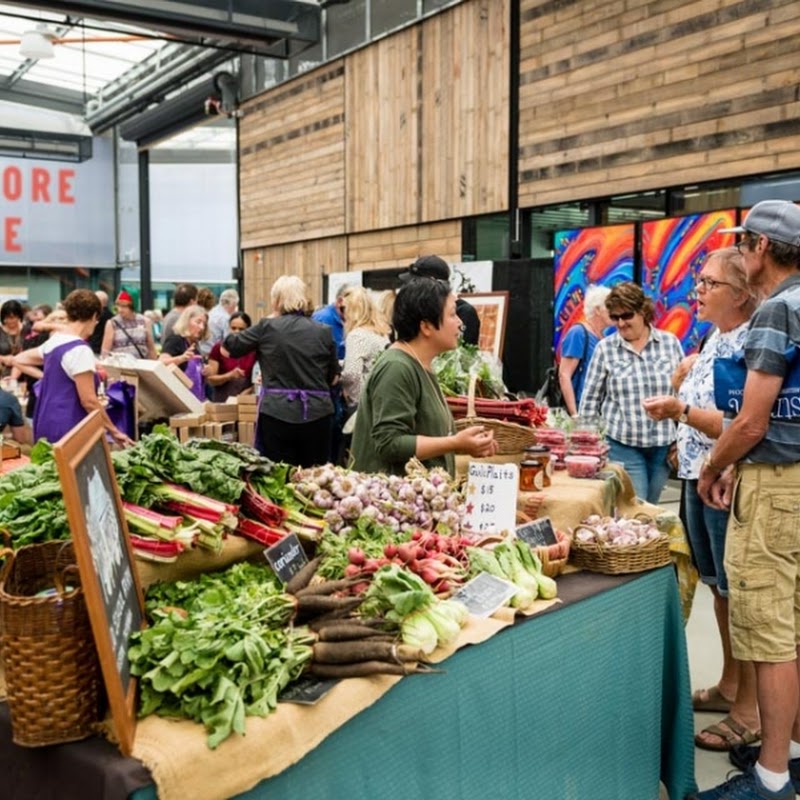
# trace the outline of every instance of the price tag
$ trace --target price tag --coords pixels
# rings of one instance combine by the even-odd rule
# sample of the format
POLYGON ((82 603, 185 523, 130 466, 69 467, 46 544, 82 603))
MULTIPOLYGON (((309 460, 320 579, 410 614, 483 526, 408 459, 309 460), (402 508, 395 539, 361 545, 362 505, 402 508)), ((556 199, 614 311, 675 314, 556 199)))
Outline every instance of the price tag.
POLYGON ((292 576, 298 572, 307 562, 306 555, 296 534, 289 534, 274 545, 264 551, 265 557, 276 574, 284 583, 288 583, 292 576))
POLYGON ((512 583, 485 572, 482 572, 463 586, 452 598, 464 604, 472 615, 479 617, 488 617, 501 607, 516 593, 517 587, 512 583))
POLYGON ((319 679, 311 677, 303 677, 289 685, 279 696, 279 702, 286 702, 305 705, 313 705, 325 696, 339 681, 335 679, 319 679))
POLYGON ((552 523, 549 517, 535 520, 516 529, 516 536, 524 541, 532 547, 547 546, 559 543, 558 542, 552 523))
POLYGON ((470 462, 468 470, 464 527, 470 530, 489 534, 506 532, 514 529, 516 520, 516 505, 519 476, 519 470, 516 464, 497 464, 470 462))

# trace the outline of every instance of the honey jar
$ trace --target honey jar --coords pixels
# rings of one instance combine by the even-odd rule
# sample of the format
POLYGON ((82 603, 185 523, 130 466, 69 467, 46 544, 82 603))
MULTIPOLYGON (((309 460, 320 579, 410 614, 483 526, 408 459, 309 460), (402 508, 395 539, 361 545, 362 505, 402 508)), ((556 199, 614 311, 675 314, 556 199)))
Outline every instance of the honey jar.
POLYGON ((553 466, 550 448, 540 445, 532 445, 525 448, 523 461, 539 459, 543 461, 544 469, 544 487, 549 487, 551 484, 551 479, 553 472, 553 466))
POLYGON ((550 475, 550 460, 549 453, 542 455, 535 455, 527 456, 526 452, 526 459, 521 462, 519 468, 519 487, 520 491, 537 491, 550 486, 551 482, 550 475))

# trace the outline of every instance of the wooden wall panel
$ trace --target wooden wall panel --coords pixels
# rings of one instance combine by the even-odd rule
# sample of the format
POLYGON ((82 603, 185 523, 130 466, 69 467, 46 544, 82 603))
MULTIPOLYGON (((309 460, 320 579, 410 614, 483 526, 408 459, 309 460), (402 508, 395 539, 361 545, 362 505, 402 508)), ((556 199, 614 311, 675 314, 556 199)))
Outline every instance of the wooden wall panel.
POLYGON ((344 175, 344 62, 338 60, 263 94, 243 105, 243 117, 240 123, 240 232, 242 249, 312 238, 320 238, 343 234, 345 224, 344 175))
POLYGON ((421 182, 422 207, 419 219, 423 221, 491 213, 508 209, 509 59, 509 0, 476 0, 461 4, 428 20, 423 26, 421 139, 423 152, 421 182))
POLYGON ((283 274, 298 275, 308 284, 312 299, 316 306, 322 302, 322 274, 345 271, 347 267, 347 241, 345 237, 330 237, 267 247, 253 248, 244 252, 244 309, 257 319, 271 312, 269 293, 275 280, 283 274))
POLYGON ((800 167, 800 150, 795 146, 800 129, 800 104, 796 88, 800 80, 800 62, 796 54, 800 25, 800 3, 790 0, 612 0, 521 0, 520 205, 526 207, 800 167))
POLYGON ((346 99, 347 231, 371 230, 414 223, 419 220, 418 177, 421 167, 419 147, 418 97, 420 76, 418 68, 419 26, 413 26, 346 57, 346 99))
POLYGON ((348 270, 363 270, 395 267, 410 264, 419 256, 435 254, 451 262, 461 260, 461 220, 453 220, 425 225, 413 226, 355 234, 348 236, 348 270))

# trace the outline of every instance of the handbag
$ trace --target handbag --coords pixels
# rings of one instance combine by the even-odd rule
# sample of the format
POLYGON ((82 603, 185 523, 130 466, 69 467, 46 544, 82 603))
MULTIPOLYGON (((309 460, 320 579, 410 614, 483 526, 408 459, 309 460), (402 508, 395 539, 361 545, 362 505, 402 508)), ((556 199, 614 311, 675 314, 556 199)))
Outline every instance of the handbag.
MULTIPOLYGON (((556 363, 545 372, 545 381, 535 395, 535 400, 540 403, 545 402, 550 408, 563 407, 564 403, 563 394, 560 387, 559 376, 559 364, 556 363)), ((576 373, 579 377, 586 368, 586 358, 588 351, 588 345, 590 336, 588 331, 583 323, 577 323, 584 328, 584 341, 583 352, 576 373)))
MULTIPOLYGON (((740 352, 730 357, 719 357, 714 359, 714 391, 716 407, 725 413, 735 416, 741 408, 747 371, 744 353, 740 352)), ((800 355, 797 347, 793 345, 784 353, 789 366, 782 386, 771 411, 770 419, 788 421, 800 420, 800 355)))

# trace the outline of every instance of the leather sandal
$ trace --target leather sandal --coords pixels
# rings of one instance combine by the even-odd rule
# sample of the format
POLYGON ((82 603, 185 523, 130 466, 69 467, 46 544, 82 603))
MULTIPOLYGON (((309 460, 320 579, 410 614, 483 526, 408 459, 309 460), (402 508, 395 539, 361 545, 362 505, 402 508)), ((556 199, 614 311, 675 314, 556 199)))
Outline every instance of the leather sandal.
POLYGON ((706 689, 699 689, 692 693, 692 700, 693 710, 701 712, 729 713, 733 704, 733 700, 729 700, 722 694, 717 685, 706 689))
POLYGON ((729 715, 718 723, 707 726, 700 732, 713 735, 722 741, 718 744, 712 744, 702 738, 700 734, 695 735, 695 743, 698 748, 711 751, 720 752, 730 751, 733 746, 740 745, 749 745, 761 739, 761 730, 755 731, 749 729, 735 720, 729 715))

